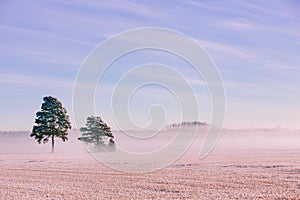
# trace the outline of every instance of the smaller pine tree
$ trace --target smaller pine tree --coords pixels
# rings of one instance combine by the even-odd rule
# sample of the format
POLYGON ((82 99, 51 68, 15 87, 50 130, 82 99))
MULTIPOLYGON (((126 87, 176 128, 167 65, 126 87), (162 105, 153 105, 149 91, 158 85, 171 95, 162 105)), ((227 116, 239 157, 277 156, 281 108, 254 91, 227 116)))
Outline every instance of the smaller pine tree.
POLYGON ((115 149, 115 144, 114 137, 112 133, 111 129, 100 117, 94 116, 92 116, 87 118, 87 122, 85 127, 79 128, 82 133, 82 137, 79 137, 78 140, 94 145, 99 149, 102 151, 111 151, 115 149))

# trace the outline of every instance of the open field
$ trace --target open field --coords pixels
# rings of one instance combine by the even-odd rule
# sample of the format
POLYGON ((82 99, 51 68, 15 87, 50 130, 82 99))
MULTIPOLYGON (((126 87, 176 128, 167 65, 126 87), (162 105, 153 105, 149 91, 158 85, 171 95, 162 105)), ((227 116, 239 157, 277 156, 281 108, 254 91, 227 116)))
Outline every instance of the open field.
POLYGON ((0 146, 0 199, 107 199, 300 199, 300 154, 299 135, 295 133, 271 135, 261 133, 257 135, 247 132, 247 134, 224 133, 215 150, 204 159, 199 160, 197 156, 198 152, 197 143, 176 162, 164 169, 149 173, 133 174, 116 171, 104 166, 83 149, 82 145, 77 141, 76 136, 70 138, 69 142, 64 144, 57 142, 56 153, 50 154, 50 144, 38 145, 26 135, 9 137, 2 135, 0 146))
POLYGON ((187 155, 167 168, 155 172, 143 174, 129 174, 112 170, 103 166, 88 154, 79 156, 75 154, 0 154, 0 199, 7 199, 156 199, 274 199, 300 199, 300 151, 294 152, 265 152, 248 151, 242 152, 228 151, 226 152, 215 152, 202 161, 191 155, 187 155))

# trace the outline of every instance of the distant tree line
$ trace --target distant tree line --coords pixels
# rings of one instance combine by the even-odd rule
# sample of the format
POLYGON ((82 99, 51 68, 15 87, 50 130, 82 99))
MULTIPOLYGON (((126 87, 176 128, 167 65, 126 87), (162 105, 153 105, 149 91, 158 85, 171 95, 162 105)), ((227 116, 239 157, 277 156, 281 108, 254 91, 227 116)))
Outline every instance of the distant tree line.
POLYGON ((183 126, 194 126, 198 125, 203 126, 208 126, 208 123, 204 122, 196 121, 192 121, 194 122, 188 122, 174 123, 170 125, 166 126, 169 128, 173 128, 183 126))
POLYGON ((30 132, 28 131, 0 131, 0 135, 2 135, 15 136, 27 134, 30 132))

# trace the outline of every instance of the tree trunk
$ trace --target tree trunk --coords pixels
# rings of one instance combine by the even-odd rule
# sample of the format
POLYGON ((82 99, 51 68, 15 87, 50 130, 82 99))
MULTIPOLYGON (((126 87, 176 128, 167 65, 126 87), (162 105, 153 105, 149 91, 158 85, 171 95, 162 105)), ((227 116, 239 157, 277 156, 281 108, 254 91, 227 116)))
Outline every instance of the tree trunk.
POLYGON ((54 153, 54 135, 52 135, 52 153, 54 153))

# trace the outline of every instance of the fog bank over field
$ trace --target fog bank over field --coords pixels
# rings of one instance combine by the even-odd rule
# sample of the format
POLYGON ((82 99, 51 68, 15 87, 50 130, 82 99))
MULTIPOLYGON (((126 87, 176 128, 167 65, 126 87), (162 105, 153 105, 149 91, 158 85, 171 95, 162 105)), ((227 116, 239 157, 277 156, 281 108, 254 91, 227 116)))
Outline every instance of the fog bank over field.
MULTIPOLYGON (((30 131, 18 131, 16 132, 12 131, 10 132, 0 132, 0 153, 2 154, 9 153, 13 154, 17 153, 26 154, 30 154, 51 153, 51 142, 38 144, 36 140, 28 135, 30 135, 30 131)), ((73 130, 69 132, 69 139, 65 143, 60 139, 55 139, 55 152, 60 153, 75 153, 84 152, 84 148, 82 144, 77 140, 77 130, 73 130)))
MULTIPOLYGON (((224 129, 216 145, 214 150, 218 151, 229 150, 237 151, 242 150, 300 150, 300 130, 294 131, 278 128, 276 129, 250 129, 242 130, 224 129)), ((134 131, 113 131, 117 147, 130 152, 144 153, 151 152, 158 150, 169 144, 175 139, 178 129, 178 127, 169 127, 160 132, 134 131), (144 139, 138 139, 135 137, 144 137, 144 139)), ((21 131, 16 132, 0 132, 0 154, 15 153, 38 153, 50 153, 51 149, 51 143, 42 144, 38 144, 34 139, 29 136, 31 132, 21 131)), ((74 154, 85 153, 86 151, 82 142, 78 141, 77 139, 81 133, 77 130, 72 129, 69 133, 69 140, 64 143, 58 139, 55 140, 55 153, 70 153, 74 154)), ((196 137, 190 149, 193 150, 199 150, 206 135, 208 126, 200 126, 196 134, 194 131, 194 127, 186 126, 182 126, 182 128, 186 134, 195 134, 196 137)))

